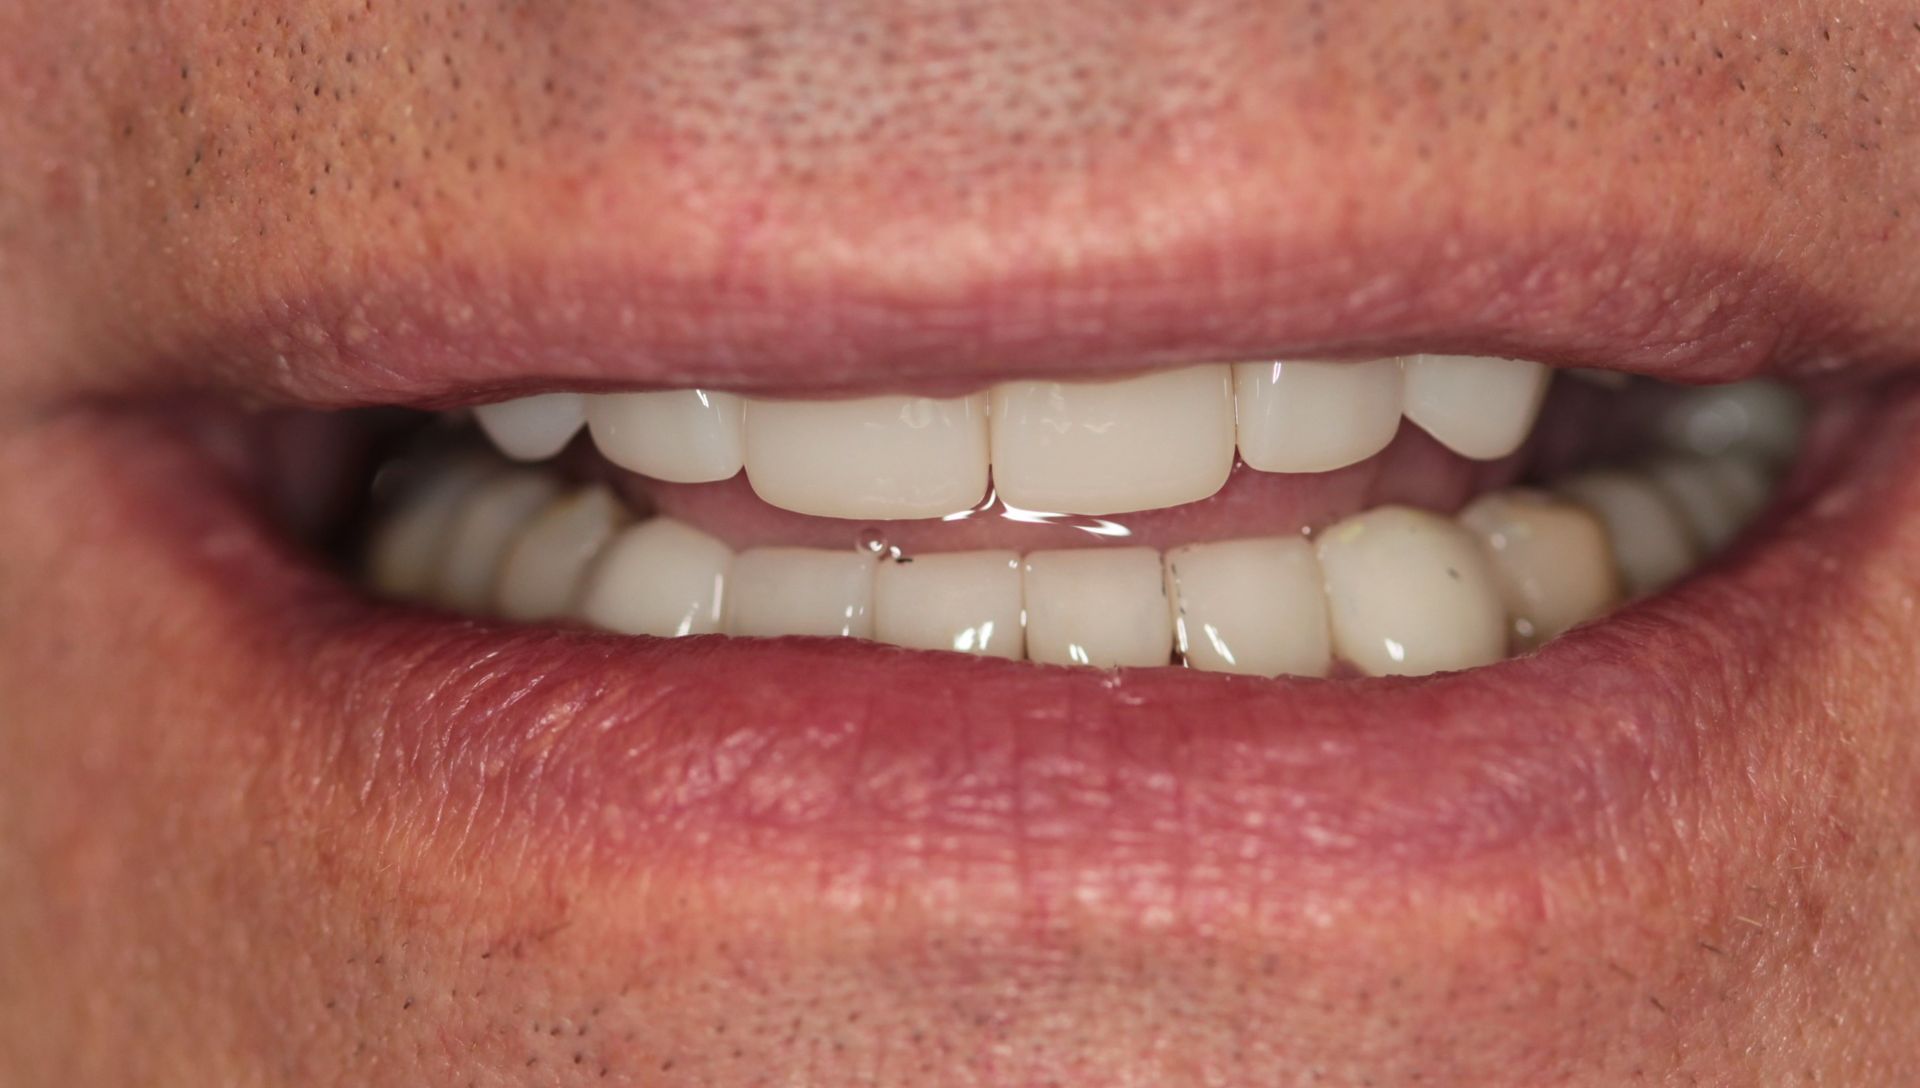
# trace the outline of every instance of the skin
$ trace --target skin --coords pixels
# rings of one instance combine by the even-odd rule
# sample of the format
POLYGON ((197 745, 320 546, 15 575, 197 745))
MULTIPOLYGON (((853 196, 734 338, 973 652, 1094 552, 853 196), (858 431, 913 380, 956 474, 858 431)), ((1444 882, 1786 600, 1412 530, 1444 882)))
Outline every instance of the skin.
MULTIPOLYGON (((1694 645, 1715 645, 1717 624, 1778 622, 1777 649, 1722 718, 1740 718, 1687 783, 1669 783, 1576 834, 1544 834, 1461 858, 1269 868, 1216 890, 1230 908, 1078 894, 1114 875, 1038 892, 984 868, 957 884, 838 887, 804 860, 733 864, 664 844, 657 858, 584 865, 550 826, 509 817, 465 835, 437 821, 430 789, 383 794, 380 761, 328 757, 329 727, 285 710, 305 663, 270 659, 257 676, 211 665, 256 621, 213 602, 113 516, 141 464, 75 397, 244 384, 261 398, 366 399, 364 358, 407 341, 388 331, 382 298, 444 299, 449 281, 511 304, 455 317, 506 346, 471 358, 467 384, 490 389, 566 372, 606 382, 712 373, 769 386, 871 377, 875 356, 935 385, 948 361, 1010 342, 1019 293, 961 345, 938 345, 912 320, 941 299, 1093 263, 1112 287, 1122 269, 1163 251, 1211 268, 1208 207, 1296 261, 1401 251, 1457 271, 1432 222, 1498 250, 1543 240, 1577 246, 1590 276, 1556 287, 1529 321, 1504 318, 1482 288, 1514 278, 1499 262, 1435 288, 1494 343, 1706 373, 1754 346, 1893 370, 1920 360, 1920 29, 1895 3, 837 5, 832 28, 762 5, 0 5, 0 1079, 10 1084, 1893 1084, 1920 1034, 1920 416, 1896 405, 1857 466, 1871 510, 1812 514, 1740 580, 1672 605, 1694 645), (1642 295, 1673 270, 1640 239, 1679 238, 1690 274, 1734 298, 1766 298, 1788 284, 1825 304, 1774 325, 1705 310, 1607 327, 1594 306, 1642 295), (769 360, 779 320, 823 298, 887 301, 898 320, 868 339, 866 359, 769 360), (695 337, 639 321, 640 350, 571 329, 614 325, 638 267, 664 298, 730 268, 752 305, 715 306, 695 337), (280 339, 272 350, 221 350, 227 330, 280 339), (1843 556, 1818 579, 1796 573, 1811 556, 1843 556)), ((1331 292, 1294 304, 1290 337, 1329 342, 1357 312, 1331 292)), ((1097 344, 1022 354, 1037 370, 1077 365, 1097 344)), ((1189 357, 1205 337, 1153 336, 1153 358, 1189 357)), ((1264 291, 1291 282, 1282 258, 1252 270, 1264 291)), ((1379 343, 1419 337, 1421 321, 1377 326, 1379 343)))

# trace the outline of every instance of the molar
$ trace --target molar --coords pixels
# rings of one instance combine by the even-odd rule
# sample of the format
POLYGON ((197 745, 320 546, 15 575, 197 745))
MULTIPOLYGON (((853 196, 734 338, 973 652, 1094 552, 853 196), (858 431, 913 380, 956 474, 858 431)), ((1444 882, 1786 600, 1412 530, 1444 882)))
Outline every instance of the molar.
POLYGON ((1486 550, 1519 647, 1532 649, 1613 608, 1620 599, 1619 578, 1605 531, 1597 518, 1585 508, 1535 491, 1513 490, 1484 496, 1468 506, 1458 517, 1462 525, 1479 537, 1486 550))

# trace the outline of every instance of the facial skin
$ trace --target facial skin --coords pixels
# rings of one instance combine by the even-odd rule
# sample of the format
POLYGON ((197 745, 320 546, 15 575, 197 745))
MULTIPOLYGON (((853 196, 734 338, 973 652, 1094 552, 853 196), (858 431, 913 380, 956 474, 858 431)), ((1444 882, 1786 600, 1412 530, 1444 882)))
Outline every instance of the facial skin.
MULTIPOLYGON (((1036 891, 1009 862, 962 881, 913 880, 909 856, 884 896, 793 859, 701 850, 692 831, 593 865, 550 818, 492 805, 488 783, 396 784, 375 688, 323 719, 291 692, 320 678, 352 690, 352 663, 271 649, 248 671, 225 667, 266 617, 218 598, 123 526, 103 492, 165 474, 75 399, 199 385, 334 403, 367 356, 406 357, 399 306, 462 345, 469 387, 697 374, 774 386, 843 381, 882 355, 915 383, 1003 347, 1039 371, 1080 365, 1117 344, 1034 332, 1127 291, 1156 260, 1183 271, 1183 302, 1142 318, 1147 358, 1181 359, 1236 335, 1205 324, 1208 301, 1271 292, 1298 342, 1333 340, 1369 303, 1323 270, 1349 262, 1367 283, 1409 276, 1496 347, 1551 342, 1567 361, 1686 359, 1697 374, 1761 349, 1891 371, 1920 358, 1920 24, 1898 3, 1182 3, 711 5, 172 4, 0 4, 0 525, 0 1080, 10 1084, 1743 1084, 1896 1082, 1920 1033, 1920 472, 1920 411, 1892 412, 1857 471, 1875 514, 1823 508, 1803 538, 1752 560, 1747 581, 1670 605, 1692 645, 1715 645, 1718 623, 1776 623, 1772 655, 1727 666, 1738 699, 1693 702, 1708 754, 1687 781, 1647 782, 1606 818, 1464 855, 1368 863, 1303 853, 1262 869, 1255 896, 1227 868, 1128 874, 1118 835, 1110 870, 1036 891), (1525 315, 1501 305, 1530 253, 1571 247, 1581 273, 1538 289, 1525 315), (1776 323, 1726 315, 1787 289, 1828 303, 1776 323), (779 344, 805 314, 846 331, 844 352, 779 344), (943 331, 939 304, 983 290, 993 319, 943 331), (1856 542, 1844 565, 1800 578, 1823 533, 1856 542), (1728 306, 1645 306, 1678 277, 1728 306), (1049 295, 1050 276, 1089 267, 1082 297, 1049 295)), ((1372 320, 1378 342, 1400 344, 1439 326, 1423 312, 1372 320)), ((779 773, 837 788, 830 765, 796 762, 779 773)))

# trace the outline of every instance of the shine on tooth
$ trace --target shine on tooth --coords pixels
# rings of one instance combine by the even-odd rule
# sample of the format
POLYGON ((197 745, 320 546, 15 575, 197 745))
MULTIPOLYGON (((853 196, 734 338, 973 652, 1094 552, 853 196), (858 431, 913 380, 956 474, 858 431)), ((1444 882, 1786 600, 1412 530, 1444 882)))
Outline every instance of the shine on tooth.
POLYGON ((1734 454, 1756 457, 1775 467, 1789 463, 1797 454, 1805 427, 1806 406, 1803 398, 1787 386, 1763 379, 1728 385, 1696 388, 1673 392, 1673 401, 1661 410, 1656 432, 1664 447, 1674 452, 1704 456, 1734 454))
POLYGON ((742 402, 738 396, 723 392, 695 389, 670 391, 589 395, 585 408, 587 423, 596 447, 607 460, 626 469, 664 482, 683 483, 715 482, 732 478, 743 467, 742 402))
POLYGON ((1327 592, 1334 643, 1338 655, 1370 675, 1423 675, 1493 664, 1506 656, 1509 622, 1491 569, 1477 541, 1450 519, 1410 508, 1387 506, 1356 515, 1322 532, 1317 547, 1327 592))
POLYGON ((1403 410, 1403 372, 1399 359, 1362 362, 1287 361, 1239 364, 1234 367, 1238 446, 1242 461, 1258 471, 1284 473, 1316 473, 1336 470, 1368 459, 1386 448, 1398 432, 1403 410))
POLYGON ((741 552, 734 561, 728 596, 726 631, 731 635, 768 637, 792 635, 869 638, 873 629, 872 599, 876 557, 870 552, 792 548, 759 548, 741 552))
POLYGON ((584 579, 577 607, 579 618, 599 628, 623 634, 674 637, 721 632, 734 555, 724 542, 672 518, 658 517, 624 529, 609 542, 594 561, 584 579))
POLYGON ((1312 544, 1302 538, 1266 538, 1191 545, 1172 550, 1165 556, 1167 586, 1174 611, 1177 645, 1188 666, 1202 670, 1264 676, 1325 676, 1331 664, 1331 640, 1322 575, 1312 544))
POLYGON ((502 617, 525 622, 565 616, 574 603, 584 571, 627 516, 624 506, 609 488, 597 484, 558 498, 526 524, 513 543, 504 562, 494 597, 495 608, 502 617))
POLYGON ((585 401, 580 393, 558 392, 475 406, 473 412, 476 422, 499 451, 510 459, 526 462, 543 460, 554 456, 564 449, 585 423, 585 401))
POLYGON ((880 561, 874 577, 874 637, 881 642, 917 649, 947 650, 1019 660, 1024 654, 1022 563, 1019 555, 1011 551, 981 551, 922 555, 909 559, 880 561))
POLYGON ((993 484, 999 499, 1025 510, 1098 516, 1175 506, 1204 499, 1223 487, 1234 461, 1234 410, 1231 369, 1224 365, 1208 365, 1108 382, 1010 382, 993 388, 990 419, 993 484))
POLYGON ((520 529, 561 491, 557 480, 545 472, 530 470, 508 470, 488 480, 466 497, 449 535, 449 544, 437 577, 434 598, 445 606, 473 614, 483 613, 490 603, 503 562, 520 529))
POLYGON ((1587 473, 1558 483, 1555 489, 1594 512, 1606 530, 1619 573, 1628 593, 1637 596, 1662 590, 1690 572, 1702 558, 1691 529, 1674 501, 1642 475, 1609 470, 1587 473))
POLYGON ((1169 665, 1174 637, 1171 612, 1166 598, 1161 556, 1152 548, 1094 548, 1034 552, 1025 558, 1024 577, 1028 658, 1038 662, 1062 665, 1088 665, 1101 668, 1169 665))
POLYGON ((807 515, 862 520, 891 520, 940 517, 973 508, 984 498, 988 487, 987 394, 950 399, 898 396, 816 401, 748 400, 744 417, 745 471, 756 495, 773 506, 807 515))
POLYGON ((1537 421, 1552 372, 1540 363, 1487 357, 1420 355, 1405 360, 1405 417, 1452 451, 1473 460, 1496 460, 1511 455, 1522 446, 1537 421))
POLYGON ((1619 580, 1607 536, 1598 518, 1581 506, 1534 491, 1510 490, 1481 497, 1459 514, 1459 522, 1480 539, 1487 552, 1507 612, 1512 621, 1518 646, 1534 648, 1611 609, 1620 599, 1619 580))

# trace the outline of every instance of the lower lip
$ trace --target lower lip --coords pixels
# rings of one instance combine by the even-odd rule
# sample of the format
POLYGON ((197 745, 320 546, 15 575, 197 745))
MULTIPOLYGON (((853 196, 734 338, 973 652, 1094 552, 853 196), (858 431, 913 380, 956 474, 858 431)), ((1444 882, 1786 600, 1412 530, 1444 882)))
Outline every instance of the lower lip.
POLYGON ((207 484, 216 469, 193 446, 150 423, 110 420, 89 432, 90 476, 121 531, 159 553, 211 641, 197 668, 282 697, 285 717, 245 723, 263 746, 407 819, 463 813, 451 850, 486 852, 502 841, 550 843, 550 863, 615 879, 680 865, 714 878, 783 869, 858 895, 906 885, 1006 892, 1026 905, 1100 902, 1115 910, 1228 911, 1342 877, 1449 867, 1491 855, 1532 856, 1599 835, 1658 795, 1672 797, 1759 744, 1747 710, 1773 664, 1816 660, 1847 594, 1871 594, 1854 571, 1894 521, 1920 436, 1920 397, 1889 398, 1850 438, 1859 454, 1810 501, 1789 500, 1750 542, 1676 590, 1495 668, 1418 680, 1267 681, 1165 669, 1098 672, 904 651, 852 641, 622 638, 560 628, 514 628, 373 603, 282 546, 238 494, 207 484))

